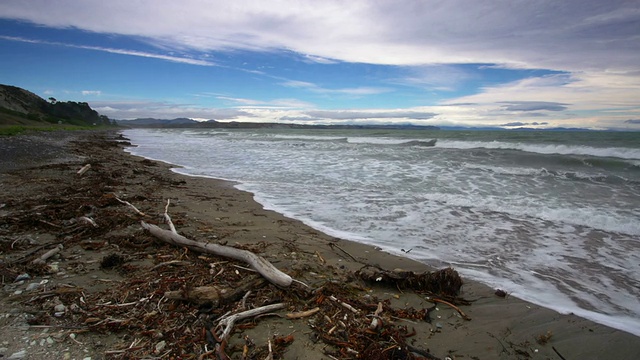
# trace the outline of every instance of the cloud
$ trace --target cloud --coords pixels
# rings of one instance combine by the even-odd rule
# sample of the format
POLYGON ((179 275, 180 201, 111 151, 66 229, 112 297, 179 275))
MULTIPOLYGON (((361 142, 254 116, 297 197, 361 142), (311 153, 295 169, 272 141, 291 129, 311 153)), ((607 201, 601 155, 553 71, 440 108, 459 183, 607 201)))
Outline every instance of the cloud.
POLYGON ((549 125, 549 123, 547 122, 511 122, 509 123, 497 125, 500 126, 509 127, 528 126, 532 126, 549 125))
POLYGON ((113 119, 157 118, 165 119, 181 117, 201 119, 228 120, 245 119, 255 117, 251 113, 241 109, 226 109, 198 107, 188 104, 178 104, 166 102, 148 101, 90 101, 90 106, 101 114, 113 119))
POLYGON ((558 103, 553 102, 535 101, 504 101, 500 103, 504 103, 509 104, 502 107, 508 111, 538 111, 542 110, 553 111, 559 111, 566 110, 568 104, 558 103))
POLYGON ((624 121, 624 123, 631 124, 640 124, 640 119, 631 119, 624 121))
POLYGON ((286 108, 293 109, 310 108, 315 107, 311 103, 295 99, 285 98, 269 100, 262 100, 230 97, 226 96, 216 96, 217 99, 222 100, 230 104, 240 108, 286 108))
POLYGON ((393 89, 385 87, 365 87, 343 88, 333 89, 325 88, 313 83, 309 82, 293 80, 288 80, 281 83, 282 86, 296 88, 305 89, 315 93, 324 94, 338 94, 356 96, 375 95, 393 91, 393 89))
POLYGON ((97 96, 99 96, 103 93, 99 90, 83 90, 81 92, 83 96, 88 96, 92 95, 97 96))
POLYGON ((438 114, 430 112, 425 112, 402 110, 393 111, 391 110, 378 111, 374 110, 365 111, 343 110, 316 110, 312 111, 305 111, 304 114, 311 118, 320 119, 345 120, 364 119, 396 119, 400 118, 422 120, 431 119, 438 114))
POLYGON ((455 0, 445 2, 411 1, 398 6, 395 2, 357 0, 346 2, 340 0, 283 2, 245 1, 242 6, 226 1, 203 2, 196 0, 146 0, 141 1, 115 0, 56 1, 42 0, 24 1, 7 0, 0 2, 0 17, 21 20, 55 28, 75 28, 98 33, 138 36, 159 47, 181 50, 212 51, 244 50, 259 51, 287 50, 310 56, 309 60, 354 62, 393 65, 456 64, 495 64, 516 68, 540 68, 570 71, 638 69, 640 5, 636 2, 620 0, 581 0, 518 2, 499 0, 490 2, 455 0))
POLYGON ((216 66, 215 63, 205 60, 200 60, 187 57, 181 57, 169 55, 156 54, 147 52, 132 50, 111 48, 95 46, 78 45, 58 42, 53 42, 35 39, 31 39, 20 37, 4 36, 0 34, 0 39, 22 42, 39 44, 54 45, 80 49, 98 51, 117 54, 150 58, 160 59, 163 60, 180 63, 203 66, 216 66))

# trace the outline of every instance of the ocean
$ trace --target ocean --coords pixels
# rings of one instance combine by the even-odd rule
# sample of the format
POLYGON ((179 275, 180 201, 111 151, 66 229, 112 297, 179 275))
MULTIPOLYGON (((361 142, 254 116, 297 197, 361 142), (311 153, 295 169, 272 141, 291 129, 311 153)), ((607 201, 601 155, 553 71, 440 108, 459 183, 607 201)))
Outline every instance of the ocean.
POLYGON ((628 132, 390 130, 253 129, 247 130, 192 129, 131 129, 123 132, 137 147, 129 148, 130 153, 182 166, 174 170, 187 175, 204 176, 235 181, 239 189, 252 192, 262 205, 334 236, 377 246, 388 252, 412 258, 438 268, 451 265, 465 277, 505 290, 513 296, 565 313, 571 313, 640 336, 640 134, 628 132))

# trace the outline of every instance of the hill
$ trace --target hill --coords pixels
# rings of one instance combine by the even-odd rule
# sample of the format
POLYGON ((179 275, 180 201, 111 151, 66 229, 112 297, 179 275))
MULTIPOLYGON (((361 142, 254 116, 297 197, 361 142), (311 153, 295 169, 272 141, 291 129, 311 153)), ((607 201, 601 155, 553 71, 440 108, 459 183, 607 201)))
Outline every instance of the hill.
POLYGON ((395 125, 391 124, 374 125, 374 124, 365 125, 343 124, 329 124, 325 125, 317 124, 305 124, 283 123, 267 122, 269 123, 249 122, 219 122, 215 120, 197 121, 187 118, 165 119, 143 118, 129 120, 118 120, 119 125, 127 127, 166 128, 207 128, 230 129, 245 129, 266 128, 289 129, 305 129, 309 128, 318 129, 379 129, 388 130, 392 129, 413 130, 440 130, 435 126, 425 126, 406 124, 399 124, 395 125))
POLYGON ((116 125, 108 117, 101 115, 90 107, 87 102, 60 102, 51 97, 48 102, 32 92, 13 86, 0 84, 0 125, 22 125, 33 126, 51 124, 62 124, 83 126, 98 125, 116 125))

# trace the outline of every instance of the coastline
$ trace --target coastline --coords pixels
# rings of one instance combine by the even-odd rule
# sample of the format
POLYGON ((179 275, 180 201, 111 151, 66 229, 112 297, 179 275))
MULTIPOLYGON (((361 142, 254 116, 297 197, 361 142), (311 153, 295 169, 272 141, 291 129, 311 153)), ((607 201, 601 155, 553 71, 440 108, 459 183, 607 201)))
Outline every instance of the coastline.
MULTIPOLYGON (((279 268, 313 287, 330 278, 342 283, 353 283, 360 289, 359 297, 387 300, 395 307, 417 309, 433 306, 422 296, 412 292, 354 281, 352 274, 367 264, 389 270, 400 268, 419 273, 431 270, 421 263, 377 250, 371 246, 335 238, 275 212, 263 209, 254 199, 252 194, 236 189, 230 181, 188 176, 171 171, 173 165, 144 159, 123 151, 126 140, 118 138, 116 132, 83 132, 69 135, 46 134, 30 138, 29 146, 44 143, 42 151, 49 151, 47 140, 56 139, 56 152, 47 158, 38 153, 15 156, 13 163, 6 155, 0 163, 1 198, 0 223, 11 225, 9 218, 30 209, 24 200, 35 199, 44 192, 74 196, 72 189, 93 176, 106 183, 103 189, 131 202, 143 212, 156 215, 163 212, 166 199, 171 199, 170 213, 180 233, 193 239, 250 247, 260 246, 261 254, 279 268), (74 174, 87 162, 94 167, 80 178, 74 174)), ((494 295, 495 289, 464 279, 461 297, 473 302, 461 308, 472 320, 464 320, 451 308, 440 305, 432 317, 432 322, 395 320, 400 324, 416 329, 416 334, 408 339, 412 345, 425 349, 437 357, 496 359, 526 358, 539 359, 575 358, 633 358, 640 353, 640 337, 572 315, 563 315, 509 296, 504 298, 494 295)), ((48 286, 74 284, 92 292, 104 291, 105 285, 96 281, 108 277, 110 286, 125 284, 128 275, 102 269, 97 261, 115 249, 109 245, 99 250, 87 250, 75 244, 62 250, 61 264, 70 259, 87 263, 83 271, 66 271, 62 274, 41 275, 21 284, 4 281, 3 306, 9 315, 0 319, 0 326, 12 334, 0 338, 17 340, 6 343, 6 357, 24 348, 24 338, 42 337, 42 328, 24 327, 24 303, 16 303, 14 294, 37 280, 48 280, 48 286), (25 332, 18 335, 14 330, 18 328, 25 332)), ((326 345, 311 339, 309 326, 305 320, 292 321, 266 317, 248 332, 262 346, 270 335, 295 333, 295 339, 285 350, 282 358, 330 358, 323 354, 326 345)), ((81 343, 95 345, 82 347, 66 337, 38 349, 52 352, 77 347, 80 352, 98 358, 107 358, 104 351, 124 343, 126 330, 109 334, 83 332, 76 337, 81 343)), ((91 241, 105 241, 113 245, 115 239, 132 239, 143 234, 136 217, 128 213, 129 224, 116 230, 90 237, 91 241)), ((55 226, 35 226, 23 233, 1 232, 4 242, 17 242, 19 236, 30 236, 42 244, 54 241, 55 226)), ((123 248, 122 243, 118 250, 131 256, 139 269, 151 268, 157 265, 149 252, 162 245, 153 244, 144 257, 131 255, 141 251, 123 248)), ((5 248, 2 259, 4 264, 30 251, 26 245, 21 252, 5 248)), ((1 150, 5 153, 4 143, 12 142, 17 150, 28 143, 14 139, 0 139, 1 150)), ((27 353, 37 358, 43 355, 27 349, 27 353)), ((232 337, 239 340, 238 331, 232 337)), ((99 224, 105 220, 95 217, 99 224)))

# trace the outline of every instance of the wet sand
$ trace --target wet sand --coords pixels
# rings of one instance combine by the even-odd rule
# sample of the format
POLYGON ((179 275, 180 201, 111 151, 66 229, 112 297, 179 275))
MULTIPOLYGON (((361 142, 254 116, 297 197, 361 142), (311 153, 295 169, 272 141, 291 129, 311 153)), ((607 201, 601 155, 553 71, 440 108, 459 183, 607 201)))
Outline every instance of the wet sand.
MULTIPOLYGON (((163 342, 163 354, 185 344, 185 338, 172 338, 165 328, 164 337, 153 337, 150 324, 143 331, 138 327, 97 328, 88 325, 86 312, 107 317, 89 300, 101 301, 111 296, 128 301, 132 295, 126 291, 136 278, 144 280, 139 287, 138 298, 157 298, 160 313, 196 314, 187 328, 194 333, 188 345, 205 353, 206 340, 199 335, 203 310, 192 304, 175 304, 153 291, 152 279, 180 275, 173 268, 160 272, 153 268, 168 260, 189 262, 180 271, 193 274, 188 281, 194 284, 210 284, 217 278, 205 266, 225 261, 187 252, 156 241, 139 226, 140 217, 123 204, 113 200, 113 196, 128 201, 148 215, 145 220, 166 228, 162 217, 167 199, 172 199, 168 211, 181 234, 195 240, 251 249, 270 261, 281 270, 315 289, 332 284, 348 288, 350 295, 365 302, 388 301, 390 307, 398 309, 426 309, 434 305, 424 294, 406 289, 362 282, 353 273, 369 264, 388 270, 403 269, 420 273, 434 270, 412 260, 385 253, 370 246, 334 238, 277 213, 265 210, 253 200, 252 194, 235 189, 232 183, 214 179, 190 177, 172 172, 170 164, 146 160, 124 152, 126 141, 115 132, 58 132, 0 139, 0 233, 2 252, 0 256, 3 285, 0 324, 0 353, 7 357, 24 349, 25 359, 62 358, 136 358, 146 351, 150 354, 163 342), (56 263, 57 271, 34 271, 22 258, 30 260, 56 243, 64 243, 64 249, 47 263, 56 263), (126 258, 128 267, 112 269, 101 266, 103 258, 115 253, 126 258), (65 222, 90 213, 99 227, 84 228, 65 222), (83 290, 76 295, 58 293, 46 298, 37 295, 65 287, 83 290), (72 304, 81 309, 77 314, 69 310, 57 318, 52 308, 61 303, 71 310, 72 304), (134 343, 137 338, 142 349, 136 352, 116 352, 134 343), (31 271, 29 280, 14 282, 15 275, 31 271), (76 173, 84 164, 92 164, 91 169, 81 176, 76 173), (42 284, 27 290, 33 283, 42 284), (44 317, 39 323, 32 318, 44 317)), ((472 319, 466 321, 451 307, 440 303, 430 316, 432 322, 383 317, 384 321, 416 330, 414 335, 407 338, 407 343, 438 358, 467 359, 633 359, 640 356, 640 338, 572 315, 563 315, 510 296, 500 297, 489 287, 465 279, 460 296, 471 303, 459 308, 472 319)), ((242 358, 242 353, 235 351, 248 338, 264 350, 269 339, 290 334, 294 340, 275 356, 286 359, 305 359, 356 358, 363 355, 341 351, 340 346, 323 341, 314 318, 292 320, 271 316, 258 319, 252 328, 234 330, 229 342, 231 358, 242 358)), ((257 306, 259 296, 284 298, 288 311, 303 310, 300 304, 315 305, 308 298, 297 304, 291 290, 260 288, 250 300, 257 306)), ((239 280, 250 275, 245 269, 216 267, 239 280)))

